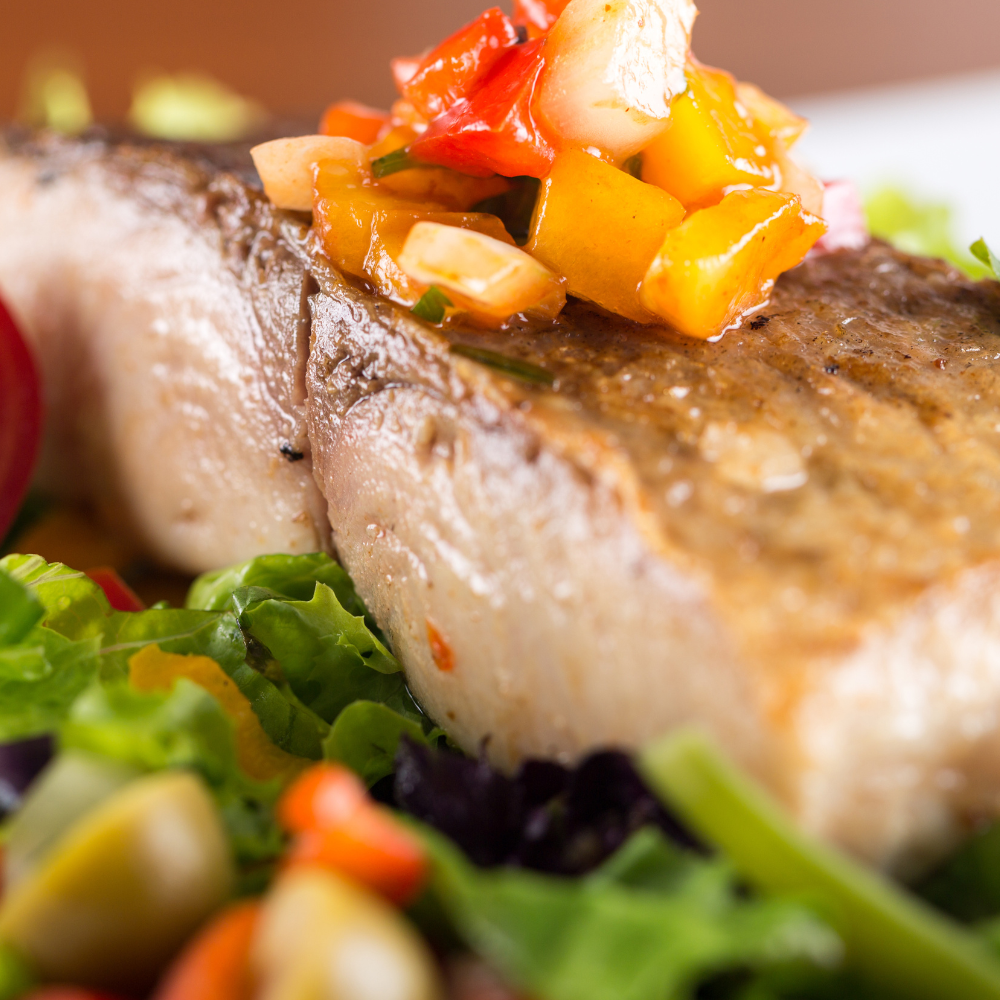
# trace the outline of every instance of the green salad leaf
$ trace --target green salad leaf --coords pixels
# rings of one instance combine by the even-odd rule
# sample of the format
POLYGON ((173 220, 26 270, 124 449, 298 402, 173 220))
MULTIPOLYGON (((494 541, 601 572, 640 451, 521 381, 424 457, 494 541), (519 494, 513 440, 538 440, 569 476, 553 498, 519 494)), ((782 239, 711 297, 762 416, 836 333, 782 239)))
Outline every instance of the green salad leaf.
POLYGON ((45 611, 38 599, 26 588, 5 572, 0 571, 0 648, 18 643, 44 617, 45 611))
POLYGON ((339 713, 323 745, 324 758, 342 763, 351 768, 370 786, 393 772, 395 759, 400 740, 404 735, 416 742, 434 746, 444 735, 443 730, 437 729, 427 732, 419 722, 390 708, 385 704, 358 699, 339 713))
POLYGON ((281 838, 272 813, 281 785, 277 782, 262 783, 252 780, 242 771, 237 760, 233 723, 209 692, 181 677, 169 693, 139 693, 125 684, 93 684, 74 704, 60 731, 60 747, 93 753, 149 772, 179 767, 196 771, 212 790, 238 859, 243 865, 271 859, 280 852, 281 838))
POLYGON ((680 731, 644 749, 638 761, 649 784, 695 832, 724 851, 738 872, 752 885, 768 895, 806 894, 822 907, 844 939, 848 966, 877 989, 917 1000, 983 1000, 1000 997, 1000 966, 983 942, 878 875, 824 845, 808 839, 760 788, 728 762, 707 738, 697 731, 680 731))
POLYGON ((970 251, 973 255, 976 258, 989 268, 992 277, 997 280, 1000 280, 1000 260, 982 238, 970 246, 970 251))
POLYGON ((464 940, 517 987, 542 1000, 667 1000, 690 997, 695 986, 706 977, 729 969, 750 970, 797 962, 829 967, 838 962, 842 947, 836 934, 806 907, 795 902, 743 898, 727 862, 707 860, 676 847, 654 828, 640 830, 600 868, 583 878, 561 878, 518 869, 477 869, 442 835, 420 828, 433 863, 432 890, 464 940))
POLYGON ((353 616, 343 609, 331 588, 320 582, 311 601, 286 601, 269 598, 261 600, 259 592, 250 587, 236 592, 234 599, 241 626, 280 663, 282 673, 297 698, 310 709, 330 724, 349 703, 359 699, 381 702, 401 713, 419 720, 422 714, 407 691, 400 664, 366 626, 362 617, 353 616))
POLYGON ((955 242, 952 209, 945 203, 922 202, 897 187, 887 186, 872 193, 865 201, 865 211, 869 228, 873 236, 883 239, 904 252, 922 256, 936 257, 948 261, 973 278, 981 278, 987 273, 977 261, 958 248, 955 242))

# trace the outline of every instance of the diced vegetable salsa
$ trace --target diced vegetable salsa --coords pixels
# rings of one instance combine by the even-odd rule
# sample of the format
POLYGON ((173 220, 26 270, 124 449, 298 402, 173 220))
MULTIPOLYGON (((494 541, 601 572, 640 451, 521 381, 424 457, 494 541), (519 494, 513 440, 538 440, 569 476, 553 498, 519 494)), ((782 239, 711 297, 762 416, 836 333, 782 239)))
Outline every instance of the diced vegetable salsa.
POLYGON ((756 87, 694 60, 689 47, 696 10, 691 0, 660 0, 643 16, 629 0, 516 0, 511 17, 494 6, 422 56, 394 59, 391 70, 401 97, 387 113, 346 101, 328 107, 316 136, 266 143, 253 151, 267 194, 278 207, 313 211, 313 223, 332 262, 429 323, 462 322, 499 328, 518 317, 553 319, 570 293, 632 321, 696 338, 714 339, 765 303, 777 276, 798 264, 824 234, 824 187, 788 154, 808 123, 756 87), (524 198, 501 199, 534 178, 540 180, 529 239, 522 252, 487 248, 508 233, 523 243, 524 198))

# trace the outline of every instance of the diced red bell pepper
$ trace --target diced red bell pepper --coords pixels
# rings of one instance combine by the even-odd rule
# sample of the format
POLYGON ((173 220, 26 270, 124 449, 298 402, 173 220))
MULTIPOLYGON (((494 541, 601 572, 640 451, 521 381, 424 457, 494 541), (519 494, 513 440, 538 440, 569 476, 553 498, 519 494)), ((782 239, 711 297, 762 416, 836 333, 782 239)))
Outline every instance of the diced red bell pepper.
POLYGON ((323 114, 319 127, 319 133, 325 135, 351 138, 366 145, 374 144, 390 126, 390 115, 386 112, 352 101, 342 101, 330 105, 323 114))
POLYGON ((512 21, 515 26, 523 26, 528 29, 530 38, 537 37, 550 29, 567 5, 570 0, 514 0, 512 21))
POLYGON ((14 519, 29 484, 40 442, 43 412, 39 375, 33 357, 4 304, 0 300, 0 540, 5 535, 14 519))
POLYGON ((289 833, 297 834, 309 830, 329 830, 339 826, 349 819, 359 810, 368 806, 370 802, 365 786, 353 771, 339 764, 323 763, 310 767, 286 790, 279 802, 277 816, 282 827, 289 833))
POLYGON ((114 569, 110 567, 99 567, 86 570, 86 575, 100 586, 112 607, 116 610, 126 612, 136 612, 145 610, 145 606, 142 601, 114 569))
POLYGON ((471 96, 434 120, 410 147, 411 156, 425 161, 448 167, 475 176, 545 176, 550 170, 556 150, 533 117, 531 105, 536 83, 544 63, 544 37, 515 47, 506 53, 471 96))
MULTIPOLYGON (((429 120, 448 110, 459 101, 470 96, 506 51, 518 44, 518 32, 510 20, 498 7, 489 9, 443 42, 423 58, 416 70, 399 87, 401 95, 429 120)), ((409 68, 401 65, 393 68, 398 82, 409 68)))

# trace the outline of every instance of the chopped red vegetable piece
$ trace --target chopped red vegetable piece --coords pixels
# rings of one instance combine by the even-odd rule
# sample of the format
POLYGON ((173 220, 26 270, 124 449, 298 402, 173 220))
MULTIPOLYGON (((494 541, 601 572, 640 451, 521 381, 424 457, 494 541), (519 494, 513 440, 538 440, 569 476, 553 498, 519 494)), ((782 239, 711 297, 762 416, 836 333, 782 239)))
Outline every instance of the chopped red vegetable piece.
POLYGON ((390 127, 390 115, 386 112, 352 101, 342 101, 330 105, 323 114, 319 127, 319 133, 325 135, 350 138, 369 146, 377 141, 390 127))
POLYGON ((569 0, 514 0, 512 21, 517 26, 524 26, 528 28, 532 38, 548 31, 568 4, 569 0))
MULTIPOLYGON (((426 118, 431 119, 447 111, 460 100, 468 98, 505 52, 518 43, 517 30, 508 17, 495 7, 488 10, 447 39, 423 58, 415 72, 400 84, 400 93, 426 118)), ((398 80, 410 68, 402 66, 394 69, 398 80)))
POLYGON ((404 905, 413 899, 423 884, 427 869, 426 856, 418 840, 386 810, 375 804, 356 775, 344 766, 324 763, 313 766, 291 785, 278 804, 278 818, 284 828, 295 835, 285 856, 290 865, 311 864, 336 870, 371 888, 399 905, 404 905))
POLYGON ((367 886, 400 906, 405 906, 414 899, 423 885, 427 871, 427 860, 420 842, 387 811, 372 804, 356 813, 336 829, 306 831, 295 837, 286 855, 290 865, 308 864, 317 865, 335 870, 367 886))
POLYGON ((249 1000, 253 993, 249 954, 260 910, 259 902, 248 901, 235 904, 224 910, 200 932, 173 963, 153 996, 153 1000, 249 1000))
POLYGON ((135 593, 112 567, 97 567, 86 571, 86 575, 100 586, 112 607, 116 610, 126 612, 135 612, 145 610, 145 605, 135 593))
POLYGON ((488 176, 495 173, 505 176, 545 176, 551 167, 556 150, 533 118, 531 104, 537 80, 544 63, 544 37, 518 46, 505 53, 471 97, 434 120, 410 147, 410 153, 416 158, 476 176, 488 176))
POLYGON ((0 300, 0 540, 5 535, 14 519, 29 484, 39 445, 42 425, 42 402, 39 376, 32 355, 4 304, 0 300))
POLYGON ((371 804, 364 785, 350 769, 338 764, 318 764, 311 767, 290 786, 281 798, 278 808, 278 819, 284 829, 291 833, 301 833, 308 830, 326 830, 338 827, 361 809, 371 804))

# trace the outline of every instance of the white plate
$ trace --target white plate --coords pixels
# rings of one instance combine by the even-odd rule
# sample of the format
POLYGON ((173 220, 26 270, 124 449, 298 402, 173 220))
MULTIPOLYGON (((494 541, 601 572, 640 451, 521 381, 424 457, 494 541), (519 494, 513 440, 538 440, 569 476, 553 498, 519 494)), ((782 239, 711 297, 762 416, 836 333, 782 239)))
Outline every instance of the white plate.
POLYGON ((983 235, 994 247, 1000 246, 1000 71, 981 74, 789 101, 794 109, 810 118, 813 126, 796 147, 796 156, 824 179, 853 178, 865 194, 884 184, 897 185, 923 200, 945 201, 955 209, 955 241, 963 248, 983 235))

